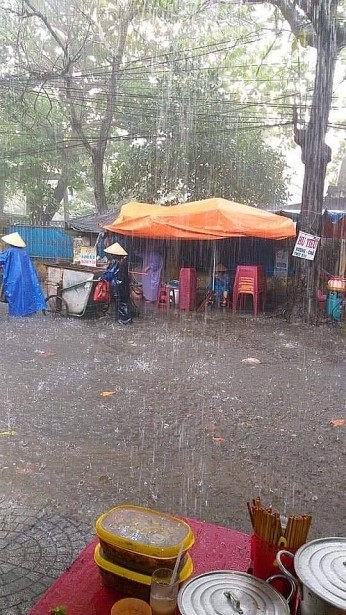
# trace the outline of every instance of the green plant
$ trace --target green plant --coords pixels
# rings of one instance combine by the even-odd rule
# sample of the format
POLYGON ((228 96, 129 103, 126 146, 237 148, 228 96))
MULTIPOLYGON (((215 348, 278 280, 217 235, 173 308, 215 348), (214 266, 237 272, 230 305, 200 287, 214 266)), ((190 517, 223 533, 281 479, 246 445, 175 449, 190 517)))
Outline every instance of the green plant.
POLYGON ((68 615, 67 608, 66 606, 61 605, 50 610, 49 615, 68 615))

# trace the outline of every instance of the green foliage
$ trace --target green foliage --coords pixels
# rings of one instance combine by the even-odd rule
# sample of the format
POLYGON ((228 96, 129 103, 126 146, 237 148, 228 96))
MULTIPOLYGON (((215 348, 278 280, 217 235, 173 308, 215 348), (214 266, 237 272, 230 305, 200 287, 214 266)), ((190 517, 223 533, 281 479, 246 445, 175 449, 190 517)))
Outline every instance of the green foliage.
POLYGON ((293 38, 291 48, 292 53, 293 53, 298 50, 299 46, 300 46, 306 49, 308 48, 308 37, 306 32, 302 31, 302 32, 296 34, 293 38))
POLYGON ((81 181, 81 175, 83 167, 74 150, 65 148, 68 134, 63 114, 58 106, 51 106, 47 98, 38 96, 35 92, 27 95, 22 101, 13 95, 5 98, 1 110, 1 118, 3 134, 0 147, 0 181, 6 182, 8 192, 22 191, 26 198, 31 219, 36 222, 43 220, 48 221, 52 218, 59 207, 61 201, 56 199, 55 188, 59 179, 64 175, 66 179, 66 184, 78 187, 81 181))
MULTIPOLYGON (((9 126, 9 140, 1 140, 0 175, 13 190, 22 189, 31 205, 33 217, 49 218, 59 206, 50 177, 63 178, 74 191, 86 187, 85 194, 92 195, 91 152, 97 145, 106 105, 112 55, 117 47, 119 33, 126 9, 135 8, 117 83, 112 135, 107 140, 105 170, 111 169, 111 183, 108 195, 108 207, 119 198, 134 195, 148 200, 198 198, 218 192, 245 202, 256 202, 261 205, 284 200, 285 193, 283 157, 269 145, 269 139, 279 134, 266 131, 265 125, 285 120, 291 115, 290 104, 292 99, 275 104, 283 89, 290 90, 288 75, 295 73, 286 58, 274 65, 267 61, 281 46, 273 30, 273 40, 261 42, 262 28, 267 33, 267 24, 258 23, 254 8, 238 6, 232 13, 227 5, 207 11, 199 0, 150 0, 144 3, 137 0, 101 1, 91 10, 88 0, 61 0, 58 6, 44 1, 30 4, 40 8, 50 24, 50 32, 36 16, 17 21, 12 11, 8 28, 1 28, 4 13, 0 12, 0 38, 5 47, 4 68, 9 60, 9 72, 13 73, 13 54, 17 62, 13 79, 15 94, 4 113, 3 126, 9 126), (66 79, 55 77, 66 68, 66 57, 73 58, 72 75, 72 96, 77 116, 72 122, 67 96, 66 79), (23 79, 23 65, 32 71, 30 80, 23 79), (76 122, 83 128, 84 142, 76 129, 76 122), (139 146, 136 137, 144 138, 139 146)), ((4 0, 16 6, 15 0, 4 0)))
POLYGON ((216 92, 217 74, 213 72, 206 83, 201 83, 198 73, 183 72, 175 81, 169 76, 156 86, 151 88, 150 105, 140 105, 141 96, 132 92, 132 101, 137 101, 136 122, 145 138, 129 142, 125 141, 118 147, 117 158, 113 164, 109 190, 109 198, 118 199, 134 198, 151 202, 164 201, 173 203, 178 201, 203 199, 212 196, 221 196, 246 203, 255 203, 261 206, 284 203, 286 196, 286 186, 283 178, 285 165, 284 157, 266 143, 265 134, 260 125, 260 116, 254 125, 252 114, 244 110, 238 98, 234 96, 231 101, 216 92), (210 92, 204 88, 209 85, 210 92))

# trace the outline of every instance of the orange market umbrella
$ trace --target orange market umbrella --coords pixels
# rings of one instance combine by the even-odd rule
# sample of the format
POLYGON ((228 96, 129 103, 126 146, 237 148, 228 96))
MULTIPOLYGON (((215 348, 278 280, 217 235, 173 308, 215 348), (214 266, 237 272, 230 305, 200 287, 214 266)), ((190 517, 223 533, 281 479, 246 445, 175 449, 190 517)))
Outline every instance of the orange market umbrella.
POLYGON ((119 215, 112 224, 102 227, 114 233, 135 237, 165 239, 210 240, 222 239, 232 237, 253 237, 278 240, 296 236, 296 225, 291 219, 253 207, 220 198, 209 199, 171 206, 165 206, 149 204, 134 201, 123 205, 119 215))

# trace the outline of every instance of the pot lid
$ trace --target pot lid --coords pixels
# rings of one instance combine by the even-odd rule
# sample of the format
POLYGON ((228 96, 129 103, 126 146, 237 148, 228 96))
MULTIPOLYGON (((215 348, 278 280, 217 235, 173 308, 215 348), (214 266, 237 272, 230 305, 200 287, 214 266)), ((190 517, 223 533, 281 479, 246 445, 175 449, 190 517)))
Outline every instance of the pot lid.
POLYGON ((319 597, 335 607, 342 609, 346 611, 346 538, 342 537, 329 537, 315 540, 308 543, 299 548, 295 555, 294 560, 295 571, 301 582, 319 597))
POLYGON ((220 615, 236 615, 237 613, 245 615, 289 615, 289 608, 285 599, 271 586, 265 582, 249 574, 235 571, 221 570, 210 572, 194 577, 183 585, 178 595, 178 605, 181 615, 203 615, 207 614, 220 615))

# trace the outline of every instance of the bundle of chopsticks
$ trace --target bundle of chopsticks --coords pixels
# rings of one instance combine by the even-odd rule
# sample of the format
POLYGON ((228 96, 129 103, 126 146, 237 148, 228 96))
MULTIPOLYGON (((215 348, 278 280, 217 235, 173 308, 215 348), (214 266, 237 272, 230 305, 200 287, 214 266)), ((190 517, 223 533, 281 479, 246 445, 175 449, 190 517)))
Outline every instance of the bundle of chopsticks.
POLYGON ((312 515, 290 515, 287 519, 286 527, 283 523, 283 517, 277 512, 273 511, 271 506, 267 508, 262 505, 260 496, 247 503, 251 522, 255 534, 261 539, 276 546, 281 546, 290 550, 296 550, 306 542, 312 519, 312 515))

